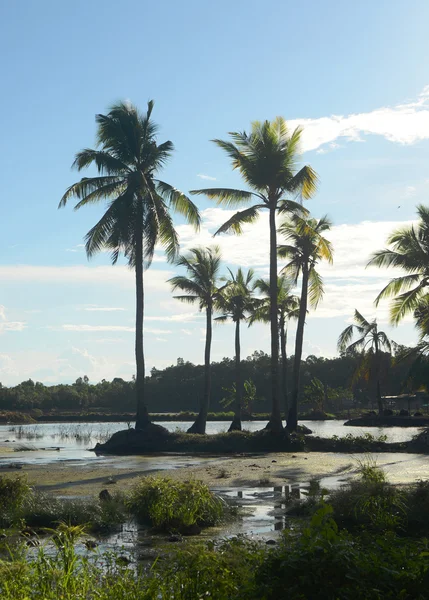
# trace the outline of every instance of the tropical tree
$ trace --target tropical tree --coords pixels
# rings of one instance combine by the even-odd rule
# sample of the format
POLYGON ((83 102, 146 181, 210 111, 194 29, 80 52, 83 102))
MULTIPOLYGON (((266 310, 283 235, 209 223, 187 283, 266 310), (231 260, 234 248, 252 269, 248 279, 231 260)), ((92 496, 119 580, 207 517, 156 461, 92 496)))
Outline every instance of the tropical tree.
POLYGON ((392 350, 392 344, 385 332, 379 330, 376 319, 368 321, 355 309, 354 323, 345 328, 339 337, 338 342, 338 349, 340 352, 361 353, 361 360, 354 377, 363 376, 367 379, 375 378, 376 386, 376 393, 379 415, 383 415, 383 404, 381 395, 380 378, 380 373, 382 353, 383 349, 391 354, 392 350), (355 332, 359 338, 351 343, 355 332))
POLYGON ((391 247, 375 252, 369 261, 368 266, 373 266, 390 268, 390 267, 402 269, 406 274, 402 276, 393 278, 384 288, 377 297, 375 301, 377 306, 383 298, 394 297, 391 304, 390 315, 392 323, 398 324, 405 315, 413 312, 418 306, 423 297, 428 294, 429 280, 429 208, 419 204, 417 211, 420 219, 417 224, 397 229, 388 237, 387 242, 391 247))
POLYGON ((300 275, 302 276, 299 312, 296 335, 291 400, 287 421, 287 429, 294 432, 297 428, 298 401, 303 343, 305 321, 308 305, 315 309, 323 296, 323 281, 320 275, 316 270, 317 263, 324 259, 331 263, 333 259, 333 252, 331 243, 322 235, 331 228, 331 223, 325 215, 319 220, 308 217, 303 218, 298 215, 293 215, 280 226, 279 231, 287 243, 278 247, 279 256, 290 260, 281 271, 296 284, 300 275))
POLYGON ((218 297, 216 303, 216 308, 222 314, 214 320, 221 322, 225 322, 231 319, 235 324, 235 402, 234 417, 229 429, 229 431, 241 430, 241 417, 243 401, 243 382, 241 372, 240 324, 249 320, 253 306, 253 297, 251 285, 254 274, 253 269, 249 269, 246 275, 240 267, 235 275, 234 275, 229 268, 230 278, 226 280, 227 284, 223 291, 218 297))
MULTIPOLYGON (((289 405, 288 400, 287 371, 287 344, 288 324, 289 320, 298 318, 299 314, 299 297, 291 293, 294 283, 284 275, 278 276, 278 293, 277 297, 278 319, 278 325, 280 344, 280 350, 282 366, 282 371, 281 386, 285 412, 285 420, 287 417, 289 405)), ((255 304, 255 308, 251 317, 251 322, 258 321, 270 322, 270 307, 269 292, 270 294, 269 280, 259 279, 254 283, 254 289, 256 289, 264 296, 255 304)))
POLYGON ((270 307, 271 353, 271 385, 272 413, 268 427, 275 431, 281 431, 282 423, 278 387, 278 357, 279 353, 277 311, 277 234, 276 215, 294 212, 306 213, 302 206, 302 200, 310 198, 316 192, 317 176, 314 170, 308 165, 297 170, 299 147, 302 129, 298 127, 290 133, 286 122, 281 116, 271 121, 253 122, 250 133, 242 132, 230 133, 231 141, 213 140, 217 145, 225 151, 232 161, 233 170, 237 168, 250 190, 224 188, 217 188, 193 190, 191 194, 202 194, 216 200, 218 204, 228 208, 245 206, 253 201, 257 201, 253 205, 237 212, 218 229, 215 235, 225 232, 243 233, 243 225, 253 223, 258 217, 261 210, 267 209, 269 216, 270 252, 270 307))
POLYGON ((193 425, 188 429, 188 433, 194 433, 205 434, 210 399, 211 383, 211 361, 210 357, 212 337, 212 320, 215 304, 225 286, 218 287, 221 263, 221 255, 219 246, 215 246, 208 248, 192 248, 187 255, 179 256, 175 264, 186 269, 188 277, 180 275, 173 277, 167 281, 172 285, 172 291, 180 290, 185 294, 173 297, 181 301, 193 304, 198 303, 200 310, 206 309, 206 331, 204 373, 204 391, 198 415, 193 425))
POLYGON ((150 424, 144 390, 145 368, 143 341, 144 299, 143 271, 151 265, 156 244, 160 244, 164 249, 170 261, 176 258, 179 248, 179 243, 170 212, 175 211, 184 216, 188 222, 199 228, 200 220, 198 209, 184 194, 169 184, 157 178, 157 174, 172 154, 174 147, 170 140, 158 145, 156 140, 157 126, 151 118, 154 103, 150 100, 145 114, 140 113, 136 107, 128 103, 115 104, 106 115, 100 114, 96 116, 97 130, 97 149, 85 149, 77 153, 73 165, 78 171, 94 165, 99 175, 84 178, 67 189, 60 202, 59 207, 65 206, 71 197, 79 199, 74 210, 103 201, 108 201, 107 211, 85 237, 88 258, 105 249, 111 251, 112 264, 116 263, 121 253, 125 256, 130 267, 135 270, 136 295, 136 333, 135 337, 136 377, 135 385, 137 406, 136 429, 142 429, 150 424))

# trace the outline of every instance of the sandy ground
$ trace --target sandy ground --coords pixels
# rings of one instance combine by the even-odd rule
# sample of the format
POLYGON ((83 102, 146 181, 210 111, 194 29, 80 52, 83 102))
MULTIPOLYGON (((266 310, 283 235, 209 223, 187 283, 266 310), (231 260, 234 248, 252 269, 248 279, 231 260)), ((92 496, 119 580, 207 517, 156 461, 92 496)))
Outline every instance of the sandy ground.
MULTIPOLYGON (((45 464, 25 464, 19 469, 8 466, 0 469, 0 474, 13 474, 26 475, 28 482, 42 490, 65 496, 82 496, 95 495, 107 487, 112 491, 116 489, 124 491, 134 484, 140 477, 155 474, 181 480, 185 480, 193 478, 201 480, 211 487, 247 488, 277 486, 294 483, 304 483, 313 478, 321 479, 324 485, 333 486, 351 477, 356 473, 359 460, 368 460, 368 456, 328 453, 278 453, 260 456, 203 458, 162 456, 150 457, 106 457, 85 462, 84 464, 58 461, 45 464)), ((371 458, 386 470, 390 481, 394 483, 407 483, 421 479, 429 479, 429 457, 411 454, 393 454, 381 453, 371 458)))

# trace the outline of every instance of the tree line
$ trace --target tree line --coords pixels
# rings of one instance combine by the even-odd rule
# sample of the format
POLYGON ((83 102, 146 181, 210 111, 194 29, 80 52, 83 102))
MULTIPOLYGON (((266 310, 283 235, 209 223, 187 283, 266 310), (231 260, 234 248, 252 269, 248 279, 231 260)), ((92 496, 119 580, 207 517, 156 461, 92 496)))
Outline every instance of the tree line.
MULTIPOLYGON (((216 235, 226 233, 243 234, 243 225, 253 223, 264 209, 269 214, 269 280, 252 282, 253 272, 245 273, 240 269, 224 281, 219 276, 221 260, 219 247, 195 248, 180 256, 179 241, 171 215, 176 211, 198 230, 201 221, 198 207, 182 192, 160 178, 158 174, 173 152, 173 144, 169 141, 157 144, 157 126, 152 119, 153 101, 149 101, 145 114, 129 103, 118 103, 105 115, 97 115, 97 147, 77 153, 73 166, 80 170, 94 165, 99 173, 93 177, 84 177, 67 189, 60 202, 63 207, 73 197, 77 199, 76 209, 92 203, 107 201, 107 210, 85 237, 88 258, 102 250, 110 250, 113 265, 122 253, 135 272, 136 292, 136 335, 135 339, 136 373, 134 386, 137 430, 150 427, 149 408, 154 393, 145 374, 143 338, 144 303, 144 270, 150 266, 156 245, 163 246, 169 261, 184 269, 184 274, 173 277, 170 282, 180 301, 198 304, 206 313, 206 340, 204 360, 203 386, 197 419, 189 431, 204 434, 212 394, 211 333, 213 316, 218 313, 217 319, 235 321, 235 409, 231 429, 240 429, 244 384, 240 354, 240 321, 266 320, 270 325, 271 349, 269 358, 270 418, 267 428, 276 433, 283 429, 282 412, 285 416, 287 429, 294 432, 297 428, 298 400, 302 388, 304 327, 309 308, 316 308, 323 295, 323 281, 317 269, 320 260, 333 261, 333 249, 326 235, 332 224, 327 217, 313 218, 302 202, 313 197, 317 189, 318 177, 310 165, 299 166, 299 148, 302 128, 290 131, 284 118, 252 123, 250 132, 231 132, 228 140, 215 139, 214 143, 225 152, 245 183, 247 189, 215 188, 192 190, 190 195, 203 195, 228 208, 241 208, 217 230, 216 235), (286 320, 296 318, 297 326, 291 376, 287 373, 286 338, 286 320), (290 291, 299 284, 300 296, 294 296, 290 291), (258 289, 262 297, 255 299, 250 296, 258 289), (278 259, 283 261, 279 275, 278 259)), ((375 254, 368 264, 380 267, 399 267, 405 272, 404 277, 394 278, 377 298, 393 297, 391 317, 395 325, 408 313, 414 314, 421 335, 416 360, 422 361, 428 351, 429 209, 419 206, 419 226, 398 230, 387 240, 390 247, 375 254)), ((355 378, 363 377, 376 382, 376 394, 380 413, 382 409, 381 383, 385 351, 392 353, 395 347, 383 332, 379 332, 376 321, 369 321, 356 309, 355 323, 341 334, 338 344, 341 351, 359 355, 359 365, 355 370, 355 378), (354 333, 358 333, 358 340, 351 342, 354 333)))
MULTIPOLYGON (((31 409, 90 412, 133 412, 135 408, 135 380, 126 381, 121 378, 93 383, 85 376, 77 379, 75 383, 48 386, 30 379, 15 386, 7 387, 0 385, 0 411, 19 411, 31 409)), ((314 410, 322 410, 336 414, 350 406, 367 409, 376 408, 376 380, 363 371, 356 377, 361 360, 359 353, 344 353, 336 358, 324 358, 311 355, 302 361, 302 374, 300 392, 300 413, 310 413, 314 410), (317 382, 322 383, 322 394, 314 393, 317 382)), ((195 365, 179 357, 175 363, 164 369, 153 368, 145 380, 149 413, 194 411, 198 410, 204 387, 204 365, 195 365)), ((407 347, 398 347, 395 357, 384 351, 381 355, 380 379, 385 395, 396 395, 429 386, 429 361, 426 357, 418 365, 407 347)), ((250 413, 269 413, 271 408, 270 385, 270 356, 262 351, 256 351, 251 355, 241 360, 242 381, 254 384, 255 394, 249 407, 244 397, 245 417, 250 413)), ((216 412, 228 410, 228 403, 223 401, 234 394, 236 359, 225 357, 221 361, 211 363, 213 377, 212 385, 211 410, 216 412)), ((289 387, 292 381, 294 357, 290 356, 287 360, 286 376, 289 387)))

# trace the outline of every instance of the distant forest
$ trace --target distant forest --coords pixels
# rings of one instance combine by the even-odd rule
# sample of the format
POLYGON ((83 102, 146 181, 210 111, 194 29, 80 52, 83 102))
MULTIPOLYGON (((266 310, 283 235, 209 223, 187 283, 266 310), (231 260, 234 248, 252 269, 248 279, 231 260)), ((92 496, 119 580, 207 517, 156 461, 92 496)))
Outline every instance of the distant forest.
MULTIPOLYGON (((114 378, 111 382, 104 380, 93 385, 85 375, 74 383, 48 386, 30 379, 12 387, 6 387, 0 384, 0 411, 39 409, 46 411, 54 409, 69 411, 95 411, 99 410, 119 413, 135 411, 135 382, 114 378)), ((330 359, 309 355, 303 363, 300 396, 300 409, 304 411, 323 403, 323 410, 336 412, 351 405, 370 408, 376 406, 375 383, 364 374, 360 377, 355 375, 360 356, 346 353, 338 357, 330 359), (322 383, 325 393, 321 399, 314 392, 314 382, 322 383)), ((168 412, 197 411, 204 386, 204 365, 195 365, 178 357, 176 364, 161 370, 153 368, 145 381, 149 412, 168 412)), ((383 395, 395 395, 429 387, 429 358, 423 357, 417 362, 406 354, 408 349, 399 346, 394 357, 386 353, 382 356, 381 385, 383 395)), ((256 391, 251 410, 256 413, 270 411, 270 356, 262 351, 256 351, 242 361, 243 379, 253 383, 256 391)), ((210 411, 225 411, 224 399, 231 395, 231 390, 234 383, 234 359, 224 358, 219 362, 212 362, 212 391, 210 411)), ((288 360, 289 390, 291 385, 293 357, 288 360)))

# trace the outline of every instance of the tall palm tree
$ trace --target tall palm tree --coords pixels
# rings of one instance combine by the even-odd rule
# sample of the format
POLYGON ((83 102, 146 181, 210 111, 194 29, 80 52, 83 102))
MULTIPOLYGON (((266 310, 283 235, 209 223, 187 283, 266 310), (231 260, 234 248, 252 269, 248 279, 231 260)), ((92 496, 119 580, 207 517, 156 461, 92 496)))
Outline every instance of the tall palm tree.
POLYGON ((252 290, 250 286, 255 272, 250 268, 246 275, 240 267, 235 276, 229 269, 230 277, 227 281, 227 284, 223 291, 218 297, 216 304, 217 310, 223 314, 215 319, 217 322, 225 322, 231 319, 235 324, 235 404, 234 417, 229 429, 229 431, 242 430, 241 417, 243 398, 243 382, 241 369, 240 322, 248 320, 251 314, 253 305, 252 290))
POLYGON ((135 106, 122 102, 113 106, 107 115, 96 115, 97 131, 97 149, 85 149, 77 153, 73 165, 78 170, 95 165, 99 175, 84 178, 69 187, 61 199, 59 206, 64 207, 72 196, 78 199, 75 209, 102 201, 108 201, 107 210, 96 224, 85 236, 88 259, 104 249, 110 250, 113 265, 122 252, 135 272, 136 290, 136 334, 135 338, 136 376, 135 388, 137 405, 136 428, 141 430, 150 423, 144 391, 145 366, 143 343, 144 299, 143 271, 150 266, 157 243, 163 246, 170 261, 178 255, 179 243, 170 212, 171 209, 182 215, 198 229, 201 222, 197 207, 181 192, 169 184, 157 178, 157 173, 171 156, 174 148, 170 140, 158 145, 156 140, 157 126, 151 118, 154 102, 149 101, 146 114, 141 114, 135 106))
POLYGON ((319 261, 325 259, 332 264, 333 256, 332 245, 322 234, 329 230, 332 224, 325 215, 319 220, 309 217, 303 218, 297 215, 293 215, 279 227, 279 231, 289 244, 278 246, 278 252, 280 257, 289 259, 289 263, 281 271, 296 284, 300 275, 302 276, 300 304, 296 335, 291 400, 287 421, 287 427, 289 431, 295 431, 297 427, 298 401, 305 320, 307 312, 308 304, 315 309, 323 296, 323 281, 320 275, 316 270, 316 266, 319 261))
POLYGON ((180 256, 176 261, 176 265, 186 268, 188 277, 179 275, 167 280, 172 286, 173 291, 180 290, 185 294, 174 297, 178 300, 193 304, 198 302, 200 310, 206 309, 206 331, 204 377, 204 391, 198 416, 193 425, 188 429, 188 433, 205 433, 208 410, 210 401, 211 383, 211 366, 210 357, 212 337, 212 318, 215 305, 220 293, 226 286, 218 287, 219 274, 221 265, 221 255, 219 246, 208 248, 192 248, 187 256, 180 256))
POLYGON ((415 225, 397 229, 388 237, 387 242, 391 247, 375 252, 369 261, 368 266, 401 268, 407 274, 392 279, 376 298, 376 306, 384 298, 396 296, 392 302, 390 313, 392 323, 397 324, 407 314, 414 311, 423 297, 428 293, 429 279, 429 208, 419 204, 417 211, 420 218, 419 222, 415 225))
POLYGON ((316 192, 317 175, 309 165, 297 170, 299 147, 302 129, 298 127, 290 134, 286 121, 281 116, 272 121, 253 122, 250 133, 242 132, 229 133, 232 141, 213 140, 217 145, 225 151, 232 161, 233 170, 237 168, 250 190, 219 188, 192 190, 191 194, 203 194, 216 201, 219 205, 230 207, 244 206, 256 200, 256 204, 237 212, 220 227, 215 235, 229 231, 240 235, 243 231, 242 226, 254 222, 258 217, 260 211, 267 208, 269 215, 270 249, 270 288, 271 376, 272 413, 268 427, 275 431, 282 431, 282 425, 280 405, 278 391, 278 356, 279 352, 277 314, 277 237, 276 214, 298 211, 302 214, 308 212, 303 209, 302 204, 294 201, 299 197, 300 200, 309 198, 316 192))
POLYGON ((382 348, 391 354, 392 348, 392 344, 385 332, 379 331, 376 319, 368 321, 355 309, 354 323, 345 328, 339 337, 338 342, 338 350, 341 352, 347 351, 351 353, 355 351, 361 353, 362 360, 358 368, 358 375, 363 374, 368 377, 372 374, 375 375, 376 383, 376 392, 379 415, 383 415, 383 406, 381 394, 380 381, 381 353, 382 348), (350 343, 356 331, 358 339, 352 343, 350 343))
MULTIPOLYGON (((287 345, 288 321, 292 319, 297 319, 299 315, 299 297, 291 293, 294 283, 283 274, 278 277, 278 322, 282 368, 281 386, 285 412, 285 419, 287 419, 289 405, 288 398, 287 373, 287 345)), ((250 322, 259 321, 269 322, 270 318, 269 285, 269 281, 264 279, 258 279, 254 285, 254 289, 257 289, 264 297, 256 304, 250 322)))

